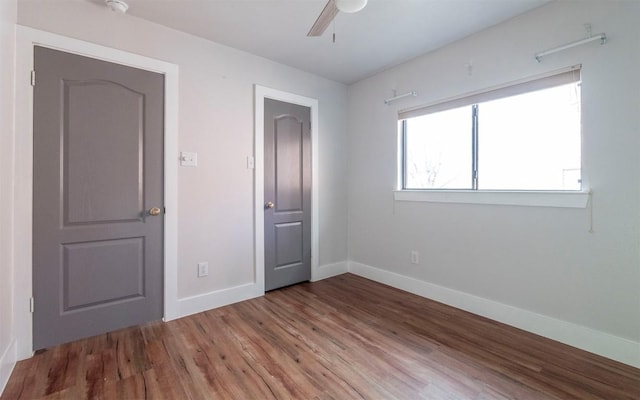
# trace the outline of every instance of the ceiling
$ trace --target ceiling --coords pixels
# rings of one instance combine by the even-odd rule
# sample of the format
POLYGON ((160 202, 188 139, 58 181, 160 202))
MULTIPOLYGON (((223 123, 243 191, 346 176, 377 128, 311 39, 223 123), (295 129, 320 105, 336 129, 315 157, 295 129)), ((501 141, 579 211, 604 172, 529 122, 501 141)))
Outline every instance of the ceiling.
POLYGON ((346 84, 352 83, 383 70, 444 46, 462 38, 545 4, 552 0, 371 0, 363 10, 353 14, 339 13, 322 37, 306 37, 307 33, 328 0, 126 0, 129 5, 129 14, 257 55, 346 84), (336 39, 334 44, 331 36, 335 30, 336 39))

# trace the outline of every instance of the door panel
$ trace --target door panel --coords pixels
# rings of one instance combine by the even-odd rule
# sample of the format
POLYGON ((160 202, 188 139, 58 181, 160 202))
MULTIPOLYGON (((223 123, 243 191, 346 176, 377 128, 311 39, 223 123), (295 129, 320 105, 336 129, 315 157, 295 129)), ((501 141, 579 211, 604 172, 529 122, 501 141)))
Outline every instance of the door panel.
POLYGON ((275 200, 276 212, 292 211, 302 211, 303 191, 303 167, 302 169, 303 137, 304 129, 302 121, 292 116, 283 115, 278 117, 275 121, 274 137, 275 147, 275 200))
POLYGON ((66 128, 64 132, 63 146, 65 154, 64 176, 65 224, 126 221, 140 219, 143 199, 143 148, 143 94, 135 92, 112 82, 96 81, 75 81, 65 80, 63 107, 65 111, 66 128), (102 201, 110 193, 120 193, 120 196, 111 196, 108 202, 102 201), (113 129, 113 121, 118 121, 119 129, 113 129), (79 114, 84 118, 75 118, 79 114))
POLYGON ((265 207, 265 289, 270 290, 309 280, 311 276, 311 248, 310 244, 311 226, 311 157, 310 134, 310 108, 269 99, 265 99, 264 107, 265 113, 264 129, 265 191, 265 202, 274 204, 272 208, 265 207))
POLYGON ((77 243, 63 245, 63 292, 64 296, 63 313, 89 307, 111 303, 125 299, 144 296, 144 267, 143 263, 144 245, 142 238, 123 239, 77 243))
POLYGON ((34 90, 34 166, 33 232, 34 350, 162 318, 163 307, 163 215, 150 216, 147 211, 152 207, 163 207, 163 143, 164 77, 159 74, 36 46, 34 55, 37 80, 34 90))
POLYGON ((283 268, 292 265, 296 265, 303 262, 304 255, 303 236, 303 227, 302 222, 292 222, 290 223, 275 224, 276 269, 283 268))

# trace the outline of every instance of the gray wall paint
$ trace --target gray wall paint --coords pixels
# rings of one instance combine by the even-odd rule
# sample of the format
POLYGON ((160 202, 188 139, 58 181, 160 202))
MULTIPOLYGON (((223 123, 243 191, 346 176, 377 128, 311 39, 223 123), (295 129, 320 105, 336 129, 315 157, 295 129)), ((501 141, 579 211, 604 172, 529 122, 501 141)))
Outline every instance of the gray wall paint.
POLYGON ((23 25, 175 63, 180 67, 179 94, 179 150, 198 152, 198 167, 179 169, 179 246, 178 250, 179 274, 179 297, 183 298, 248 283, 254 280, 253 231, 253 170, 246 169, 246 156, 253 154, 253 85, 257 84, 319 99, 319 185, 320 243, 319 266, 346 260, 347 255, 346 226, 347 201, 346 176, 346 86, 246 53, 167 28, 127 15, 116 15, 100 4, 77 2, 19 1, 18 22, 23 25), (209 278, 196 278, 197 263, 201 261, 209 261, 209 278))
POLYGON ((555 2, 349 87, 349 247, 351 260, 633 340, 640 341, 640 156, 639 107, 640 81, 636 78, 640 67, 640 2, 555 2), (428 103, 579 63, 583 64, 583 88, 584 176, 586 186, 593 189, 593 218, 595 233, 589 233, 589 210, 503 206, 394 202, 392 192, 396 184, 396 113, 398 109, 428 103), (605 31, 611 40, 607 45, 590 44, 550 56, 538 65, 533 56, 537 52, 584 37, 584 22, 592 22, 594 33, 605 31), (392 88, 401 93, 416 89, 421 95, 385 106, 382 100, 392 95, 392 88), (410 250, 420 251, 420 266, 410 264, 410 250), (468 77, 466 64, 472 61, 474 74, 468 77))
POLYGON ((13 174, 14 156, 13 152, 14 142, 14 82, 15 66, 14 62, 15 54, 15 24, 17 17, 17 2, 13 0, 2 0, 0 4, 0 61, 0 116, 0 284, 0 392, 11 370, 15 356, 10 350, 15 338, 15 327, 13 315, 13 259, 12 255, 13 233, 13 174))

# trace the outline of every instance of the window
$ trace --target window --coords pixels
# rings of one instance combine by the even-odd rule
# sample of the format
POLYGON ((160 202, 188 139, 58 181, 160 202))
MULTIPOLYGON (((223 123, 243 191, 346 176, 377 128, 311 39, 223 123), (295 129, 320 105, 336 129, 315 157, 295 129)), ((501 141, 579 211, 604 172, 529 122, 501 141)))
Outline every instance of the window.
POLYGON ((581 191, 581 140, 580 67, 573 67, 568 71, 437 104, 400 113, 402 144, 402 189, 494 190, 507 191, 581 191))

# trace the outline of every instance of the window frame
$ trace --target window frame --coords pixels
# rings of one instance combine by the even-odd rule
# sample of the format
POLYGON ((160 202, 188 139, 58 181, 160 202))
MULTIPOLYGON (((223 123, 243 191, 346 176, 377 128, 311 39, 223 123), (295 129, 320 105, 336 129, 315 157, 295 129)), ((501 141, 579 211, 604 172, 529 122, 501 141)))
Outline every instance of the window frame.
POLYGON ((478 104, 489 101, 581 81, 581 70, 582 66, 580 64, 482 90, 420 106, 398 111, 398 177, 397 188, 394 192, 394 200, 399 201, 421 201, 443 203, 458 203, 512 205, 554 207, 586 208, 592 190, 586 189, 583 164, 581 167, 581 188, 576 190, 490 190, 478 188, 478 104), (472 187, 468 189, 422 188, 407 188, 406 162, 407 148, 407 119, 443 111, 463 106, 472 106, 472 187))

